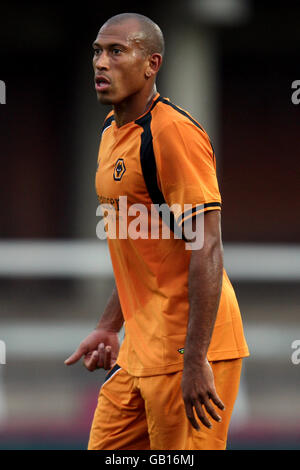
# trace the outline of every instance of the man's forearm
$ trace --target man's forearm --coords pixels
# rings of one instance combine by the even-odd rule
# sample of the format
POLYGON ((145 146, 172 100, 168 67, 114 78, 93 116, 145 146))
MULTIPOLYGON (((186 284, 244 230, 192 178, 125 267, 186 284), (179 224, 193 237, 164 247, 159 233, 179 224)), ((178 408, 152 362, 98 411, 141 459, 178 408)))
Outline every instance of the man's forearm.
POLYGON ((115 286, 111 295, 108 301, 104 311, 97 325, 97 328, 100 328, 115 332, 119 332, 123 325, 124 320, 120 303, 118 293, 116 286, 115 286))
POLYGON ((201 362, 206 359, 207 351, 209 346, 221 295, 223 271, 223 260, 222 245, 220 240, 216 240, 211 243, 209 243, 200 250, 195 250, 191 252, 191 258, 189 270, 189 316, 184 357, 186 364, 201 362))

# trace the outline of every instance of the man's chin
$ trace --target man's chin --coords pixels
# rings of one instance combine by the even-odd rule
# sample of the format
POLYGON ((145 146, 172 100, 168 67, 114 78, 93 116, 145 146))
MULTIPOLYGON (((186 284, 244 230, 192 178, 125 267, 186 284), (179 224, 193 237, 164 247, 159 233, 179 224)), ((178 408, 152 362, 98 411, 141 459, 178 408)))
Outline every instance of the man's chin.
POLYGON ((102 93, 97 93, 97 97, 98 101, 102 104, 112 105, 113 104, 113 100, 109 96, 102 93))

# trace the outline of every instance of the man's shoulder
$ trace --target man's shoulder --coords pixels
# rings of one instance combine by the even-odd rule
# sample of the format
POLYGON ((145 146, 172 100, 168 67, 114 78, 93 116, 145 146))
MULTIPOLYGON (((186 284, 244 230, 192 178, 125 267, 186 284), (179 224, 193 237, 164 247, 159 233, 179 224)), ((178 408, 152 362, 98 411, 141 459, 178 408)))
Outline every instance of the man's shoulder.
POLYGON ((185 109, 171 102, 169 98, 165 98, 161 97, 157 105, 152 112, 152 129, 154 136, 169 133, 170 138, 173 132, 177 133, 177 131, 188 132, 195 132, 207 136, 206 132, 200 123, 185 109))
POLYGON ((102 129, 103 132, 104 128, 111 124, 111 123, 114 118, 114 112, 112 109, 106 116, 103 122, 102 129))

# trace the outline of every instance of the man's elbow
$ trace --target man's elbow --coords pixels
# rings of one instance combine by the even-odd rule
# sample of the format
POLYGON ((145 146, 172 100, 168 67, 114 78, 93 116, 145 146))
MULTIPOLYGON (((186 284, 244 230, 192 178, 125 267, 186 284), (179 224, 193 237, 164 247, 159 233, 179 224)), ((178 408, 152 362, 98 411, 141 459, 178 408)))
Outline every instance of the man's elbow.
POLYGON ((203 250, 202 256, 207 259, 213 261, 221 267, 223 268, 223 247, 222 240, 218 237, 209 237, 209 239, 205 241, 204 239, 204 242, 202 250, 203 250))
POLYGON ((201 248, 197 249, 192 249, 191 254, 191 263, 194 264, 200 264, 200 265, 213 263, 215 265, 219 267, 219 269, 223 269, 223 247, 222 240, 218 237, 208 237, 204 242, 201 248))

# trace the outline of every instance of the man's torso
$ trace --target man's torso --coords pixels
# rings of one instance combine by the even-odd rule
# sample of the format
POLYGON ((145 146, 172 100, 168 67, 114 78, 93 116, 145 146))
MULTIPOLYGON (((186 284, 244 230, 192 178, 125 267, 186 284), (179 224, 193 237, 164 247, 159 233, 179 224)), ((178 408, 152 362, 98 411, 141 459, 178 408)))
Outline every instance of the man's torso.
MULTIPOLYGON (((184 111, 157 95, 149 111, 135 121, 118 128, 111 112, 106 120, 101 140, 95 184, 100 204, 106 204, 110 219, 108 241, 116 282, 125 323, 125 335, 117 363, 133 375, 142 376, 171 373, 182 369, 185 338, 188 319, 188 271, 191 251, 187 250, 185 241, 176 237, 158 215, 152 203, 166 202, 169 206, 174 205, 175 226, 194 215, 209 210, 221 210, 221 201, 215 171, 216 167, 214 153, 207 135, 200 125, 184 111), (170 238, 162 237, 162 227, 165 235, 170 238)), ((224 269, 222 292, 216 321, 208 353, 208 359, 212 361, 242 357, 250 355, 244 337, 239 307, 231 284, 224 269)))

